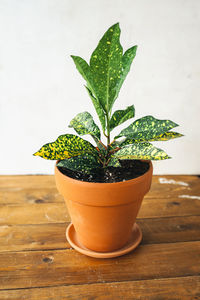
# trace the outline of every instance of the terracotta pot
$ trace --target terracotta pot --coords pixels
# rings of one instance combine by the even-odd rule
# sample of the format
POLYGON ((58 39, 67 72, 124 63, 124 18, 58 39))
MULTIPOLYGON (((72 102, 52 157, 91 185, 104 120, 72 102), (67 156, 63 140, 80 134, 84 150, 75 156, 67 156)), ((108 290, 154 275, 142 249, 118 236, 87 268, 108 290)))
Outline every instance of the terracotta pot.
POLYGON ((128 241, 144 196, 149 191, 151 184, 153 167, 151 162, 149 162, 150 168, 145 174, 137 178, 122 182, 112 183, 95 183, 85 182, 73 179, 63 174, 55 166, 55 177, 58 190, 64 197, 70 216, 80 242, 89 249, 100 252, 107 252, 119 249, 125 245, 128 241))

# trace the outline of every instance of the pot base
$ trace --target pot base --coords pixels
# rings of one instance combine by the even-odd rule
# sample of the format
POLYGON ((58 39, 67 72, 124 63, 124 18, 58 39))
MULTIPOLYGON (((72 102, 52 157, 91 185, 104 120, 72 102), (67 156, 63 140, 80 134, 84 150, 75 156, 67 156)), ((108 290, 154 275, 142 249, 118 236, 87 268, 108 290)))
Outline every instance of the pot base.
POLYGON ((140 227, 135 223, 132 229, 132 232, 131 237, 127 244, 123 247, 117 250, 110 252, 97 252, 89 249, 83 246, 79 241, 74 227, 72 223, 67 227, 66 234, 66 236, 69 243, 74 249, 83 254, 91 257, 100 258, 111 258, 121 256, 128 253, 136 248, 140 243, 142 239, 142 233, 140 227))

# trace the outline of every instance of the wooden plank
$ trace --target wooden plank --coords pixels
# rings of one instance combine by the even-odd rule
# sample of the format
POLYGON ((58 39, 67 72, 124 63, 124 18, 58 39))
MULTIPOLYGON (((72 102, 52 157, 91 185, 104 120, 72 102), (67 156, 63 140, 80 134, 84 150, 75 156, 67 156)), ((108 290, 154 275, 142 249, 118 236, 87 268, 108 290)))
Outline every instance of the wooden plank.
POLYGON ((142 280, 163 278, 167 278, 189 276, 195 276, 199 275, 200 269, 200 242, 186 242, 182 243, 177 243, 146 245, 140 246, 134 251, 124 256, 113 259, 97 259, 84 256, 73 250, 36 251, 21 252, 13 253, 0 253, 0 289, 8 289, 36 287, 43 287, 61 285, 96 283, 100 283, 118 281, 142 280))
MULTIPOLYGON (((8 205, 11 204, 23 203, 30 204, 35 203, 62 202, 62 196, 59 195, 57 190, 55 184, 54 176, 43 176, 39 175, 37 176, 0 176, 0 204, 8 205)), ((183 195, 196 196, 200 196, 200 179, 196 176, 179 176, 177 175, 171 176, 153 176, 153 180, 152 185, 150 192, 146 196, 146 198, 160 199, 161 198, 177 198, 183 195), (166 183, 159 183, 164 182, 166 183)))
MULTIPOLYGON (((44 188, 55 187, 55 182, 54 175, 0 175, 0 189, 3 190, 10 190, 15 188, 16 190, 20 188, 31 188, 35 189, 43 187, 44 188)), ((196 184, 196 182, 200 181, 198 177, 199 176, 189 175, 154 175, 153 178, 153 183, 157 184, 158 182, 159 184, 159 178, 165 178, 169 180, 173 180, 177 181, 177 184, 170 184, 171 187, 172 186, 184 186, 180 184, 180 182, 184 182, 189 184, 190 187, 196 184)), ((169 185, 167 184, 162 184, 163 187, 168 189, 169 185)))
POLYGON ((198 176, 174 175, 163 175, 157 176, 153 176, 153 177, 151 189, 147 195, 145 196, 148 198, 159 198, 157 199, 164 198, 177 198, 181 195, 185 195, 186 194, 191 195, 195 195, 200 196, 200 179, 198 176))
POLYGON ((65 203, 44 203, 30 204, 28 205, 24 204, 20 205, 0 206, 0 225, 27 224, 37 224, 54 223, 58 223, 69 222, 70 220, 65 203))
POLYGON ((8 191, 11 190, 15 191, 14 190, 18 191, 19 189, 28 188, 35 189, 40 188, 44 188, 55 187, 55 180, 53 175, 1 175, 0 178, 0 189, 8 191))
MULTIPOLYGON (((0 251, 13 251, 36 250, 61 249, 70 248, 69 244, 66 240, 65 233, 68 223, 48 223, 50 224, 26 225, 16 225, 10 226, 6 225, 0 226, 0 251)), ((143 234, 142 244, 163 243, 177 242, 194 241, 198 241, 200 238, 200 216, 189 216, 187 217, 177 217, 153 219, 139 219, 137 222, 141 227, 143 234)))
POLYGON ((198 199, 176 198, 154 198, 151 199, 145 198, 142 203, 142 205, 138 215, 138 218, 155 218, 164 217, 181 216, 200 215, 200 202, 198 199))
POLYGON ((63 203, 63 198, 58 192, 56 188, 56 187, 43 188, 41 184, 41 187, 36 189, 30 188, 29 189, 25 188, 19 188, 19 190, 13 190, 7 191, 5 190, 1 191, 0 189, 0 205, 8 205, 25 204, 27 205, 36 203, 63 203))
MULTIPOLYGON (((35 224, 58 223, 63 223, 71 221, 65 204, 64 201, 60 203, 31 203, 28 205, 23 203, 16 205, 4 205, 0 206, 0 225, 35 224)), ((166 217, 181 216, 200 215, 200 201, 196 199, 167 199, 163 198, 159 199, 152 199, 144 198, 138 217, 139 218, 155 218, 166 217)))
POLYGON ((82 299, 86 300, 93 299, 112 300, 110 299, 120 300, 124 299, 129 300, 178 300, 196 300, 200 299, 200 276, 190 276, 192 277, 170 278, 148 280, 120 282, 78 285, 74 285, 42 288, 26 289, 12 290, 0 291, 0 299, 3 300, 39 300, 37 299, 46 300, 73 300, 82 299))
POLYGON ((143 234, 142 244, 165 243, 193 241, 200 241, 200 216, 186 216, 184 217, 176 217, 152 219, 138 219, 137 222, 140 226, 143 234))
POLYGON ((36 250, 59 249, 70 248, 70 246, 66 239, 66 234, 65 236, 66 229, 69 223, 61 223, 59 224, 54 223, 50 224, 28 225, 0 226, 0 252, 13 251, 36 250))

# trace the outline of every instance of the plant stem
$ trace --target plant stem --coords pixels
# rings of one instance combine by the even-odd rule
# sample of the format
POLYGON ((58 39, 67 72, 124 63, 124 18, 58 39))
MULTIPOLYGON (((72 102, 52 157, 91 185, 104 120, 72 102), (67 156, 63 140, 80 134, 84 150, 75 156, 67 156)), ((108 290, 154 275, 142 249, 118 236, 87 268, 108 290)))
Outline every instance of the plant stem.
POLYGON ((110 114, 106 113, 106 117, 107 129, 107 148, 110 143, 110 124, 109 115, 110 114))

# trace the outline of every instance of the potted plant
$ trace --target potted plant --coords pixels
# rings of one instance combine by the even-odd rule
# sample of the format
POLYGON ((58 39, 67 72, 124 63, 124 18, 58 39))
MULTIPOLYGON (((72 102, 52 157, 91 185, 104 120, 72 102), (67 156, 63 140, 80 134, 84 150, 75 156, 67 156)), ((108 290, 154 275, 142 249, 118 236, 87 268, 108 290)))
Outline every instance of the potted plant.
POLYGON ((101 124, 103 134, 108 142, 104 144, 101 138, 101 132, 90 113, 86 111, 78 114, 71 120, 69 127, 73 128, 80 136, 72 134, 65 134, 58 137, 55 142, 45 144, 35 155, 47 159, 56 160, 55 173, 56 184, 59 191, 64 197, 72 222, 67 231, 67 238, 73 247, 84 254, 97 257, 111 257, 121 255, 134 249, 140 243, 142 234, 135 222, 143 198, 150 188, 152 176, 152 165, 151 160, 162 160, 171 158, 164 151, 152 145, 152 141, 166 141, 183 135, 170 130, 179 125, 169 120, 161 120, 149 115, 133 121, 130 125, 122 130, 111 141, 111 133, 114 128, 128 120, 134 118, 135 110, 133 105, 121 110, 117 110, 112 114, 113 105, 118 95, 121 87, 129 71, 136 54, 137 46, 130 47, 124 54, 120 41, 120 31, 119 22, 110 27, 103 36, 91 56, 89 64, 79 56, 72 56, 74 63, 86 82, 85 87, 91 99, 101 124), (89 135, 93 138, 95 145, 80 137, 84 135, 89 135))

